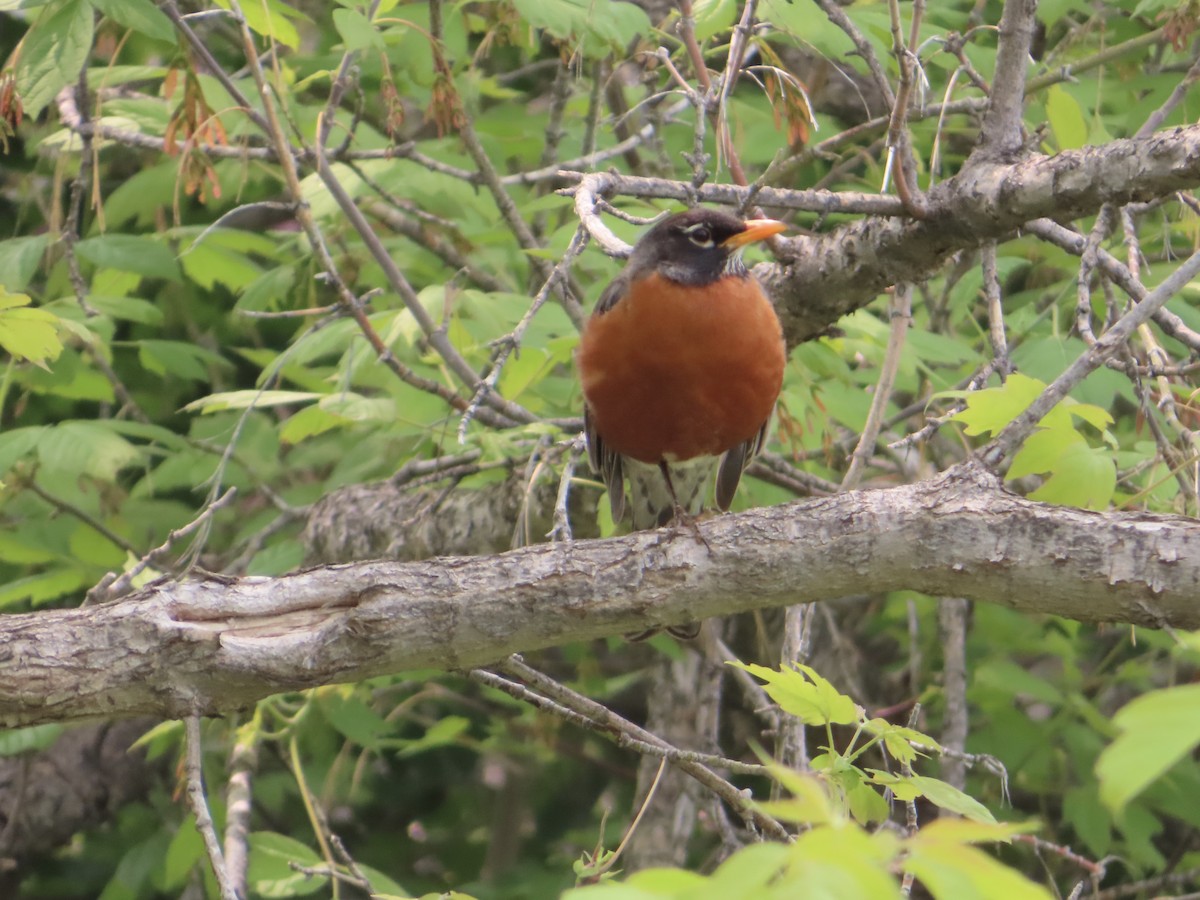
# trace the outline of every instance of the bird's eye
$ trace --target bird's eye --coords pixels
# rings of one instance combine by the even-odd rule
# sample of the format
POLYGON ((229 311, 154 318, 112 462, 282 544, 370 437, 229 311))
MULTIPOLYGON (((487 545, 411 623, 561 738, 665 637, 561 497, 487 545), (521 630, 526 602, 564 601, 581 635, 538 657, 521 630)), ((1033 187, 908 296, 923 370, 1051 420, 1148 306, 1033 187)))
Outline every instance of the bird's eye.
POLYGON ((712 248, 714 244, 711 228, 707 224, 700 223, 685 228, 684 232, 690 241, 697 246, 703 248, 712 248))

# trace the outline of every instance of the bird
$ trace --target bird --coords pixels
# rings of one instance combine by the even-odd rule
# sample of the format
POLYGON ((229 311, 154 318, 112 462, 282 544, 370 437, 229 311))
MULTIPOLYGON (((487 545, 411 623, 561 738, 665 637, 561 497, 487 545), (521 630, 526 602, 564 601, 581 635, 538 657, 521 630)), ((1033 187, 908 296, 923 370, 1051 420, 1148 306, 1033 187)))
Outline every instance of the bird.
POLYGON ((698 207, 660 220, 637 241, 624 268, 602 293, 581 334, 576 360, 583 393, 585 435, 590 465, 606 485, 614 523, 623 520, 626 482, 630 485, 629 508, 633 530, 657 528, 675 521, 692 521, 700 513, 715 471, 715 504, 728 511, 745 467, 762 447, 783 380, 786 353, 781 323, 770 301, 741 259, 745 247, 786 230, 786 224, 772 219, 743 219, 722 210, 698 207))

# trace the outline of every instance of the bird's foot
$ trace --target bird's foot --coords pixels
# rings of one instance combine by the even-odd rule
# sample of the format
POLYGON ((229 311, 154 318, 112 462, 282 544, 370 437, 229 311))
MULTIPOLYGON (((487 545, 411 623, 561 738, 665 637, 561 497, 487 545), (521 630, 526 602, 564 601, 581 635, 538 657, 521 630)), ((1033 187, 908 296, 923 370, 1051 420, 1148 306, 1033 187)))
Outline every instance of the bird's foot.
POLYGON ((696 514, 690 513, 678 504, 674 506, 672 517, 665 524, 665 529, 657 541, 656 545, 672 541, 686 528, 698 542, 704 546, 709 556, 713 555, 712 547, 700 531, 698 524, 702 519, 708 517, 703 512, 696 514))

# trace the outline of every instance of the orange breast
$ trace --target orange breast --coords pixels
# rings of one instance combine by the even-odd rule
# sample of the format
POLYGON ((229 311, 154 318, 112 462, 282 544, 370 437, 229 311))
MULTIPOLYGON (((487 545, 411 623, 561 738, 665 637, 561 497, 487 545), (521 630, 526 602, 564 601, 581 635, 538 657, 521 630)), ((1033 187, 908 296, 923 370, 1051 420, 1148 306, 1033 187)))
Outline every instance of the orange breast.
POLYGON ((583 333, 577 357, 585 399, 592 413, 598 433, 613 450, 643 462, 676 461, 720 453, 754 437, 770 416, 781 388, 785 359, 781 325, 754 278, 728 278, 719 283, 720 291, 690 288, 655 275, 639 280, 611 310, 590 319, 583 333))

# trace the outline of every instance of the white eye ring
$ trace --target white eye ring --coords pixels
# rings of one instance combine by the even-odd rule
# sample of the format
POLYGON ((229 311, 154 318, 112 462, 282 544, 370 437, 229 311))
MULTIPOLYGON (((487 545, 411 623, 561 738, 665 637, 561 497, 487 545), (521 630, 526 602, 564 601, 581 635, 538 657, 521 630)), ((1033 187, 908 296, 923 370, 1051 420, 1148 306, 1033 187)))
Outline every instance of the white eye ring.
POLYGON ((698 223, 683 229, 683 232, 694 245, 703 248, 712 248, 714 244, 710 227, 703 223, 698 223))

